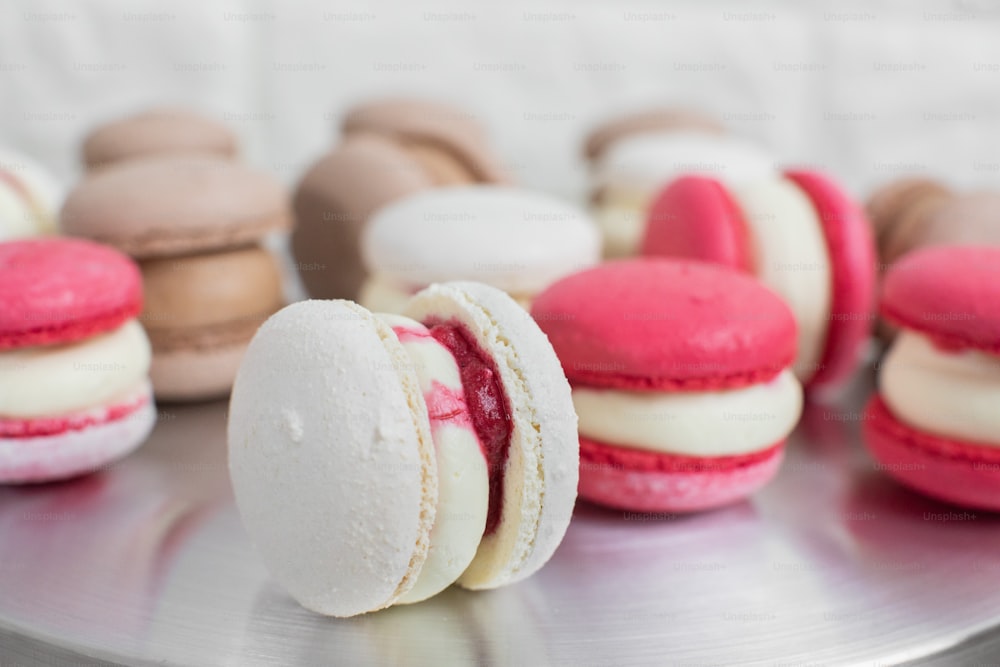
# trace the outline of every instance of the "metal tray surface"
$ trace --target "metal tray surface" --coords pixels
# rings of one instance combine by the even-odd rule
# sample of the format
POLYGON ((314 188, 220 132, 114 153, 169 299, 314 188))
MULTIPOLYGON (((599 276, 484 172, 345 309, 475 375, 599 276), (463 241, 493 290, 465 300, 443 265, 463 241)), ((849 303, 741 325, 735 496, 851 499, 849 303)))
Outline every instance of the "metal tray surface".
POLYGON ((138 453, 97 474, 64 484, 0 488, 0 664, 324 665, 329 664, 466 665, 778 665, 893 664, 934 655, 1000 623, 1000 517, 947 507, 905 491, 879 472, 859 444, 860 405, 870 380, 862 380, 843 402, 810 406, 789 444, 786 461, 776 481, 745 503, 694 516, 659 516, 611 511, 579 503, 569 532, 552 561, 537 575, 518 585, 480 594, 453 588, 427 602, 345 620, 323 618, 299 607, 271 581, 250 545, 232 501, 225 461, 226 403, 160 407, 160 419, 151 439, 138 453))

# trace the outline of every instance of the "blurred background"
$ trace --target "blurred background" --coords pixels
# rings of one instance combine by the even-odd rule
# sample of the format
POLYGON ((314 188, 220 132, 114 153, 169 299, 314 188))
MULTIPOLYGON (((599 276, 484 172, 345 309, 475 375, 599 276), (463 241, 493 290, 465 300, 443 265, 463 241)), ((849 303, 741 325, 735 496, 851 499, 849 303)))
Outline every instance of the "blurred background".
POLYGON ((6 0, 0 4, 0 142, 41 159, 69 184, 79 171, 78 145, 84 132, 94 124, 159 103, 178 104, 210 112, 239 131, 247 159, 291 184, 333 141, 342 111, 355 102, 375 96, 415 93, 459 104, 491 128, 498 151, 521 183, 569 196, 583 194, 586 175, 578 146, 586 129, 608 115, 665 102, 707 110, 739 134, 764 143, 782 162, 825 166, 860 197, 877 184, 907 173, 933 175, 959 186, 990 185, 1000 180, 1000 6, 983 0, 803 3, 786 0, 753 3, 625 0, 617 2, 511 1, 502 2, 253 0, 153 2, 6 0))

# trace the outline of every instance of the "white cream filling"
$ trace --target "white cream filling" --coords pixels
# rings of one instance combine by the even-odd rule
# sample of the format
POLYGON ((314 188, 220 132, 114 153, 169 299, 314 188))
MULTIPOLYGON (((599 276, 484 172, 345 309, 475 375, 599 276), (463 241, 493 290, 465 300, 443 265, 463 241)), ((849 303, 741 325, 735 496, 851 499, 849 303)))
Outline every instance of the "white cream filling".
POLYGON ((575 387, 572 393, 581 435, 600 442, 658 452, 696 456, 722 456, 752 453, 771 446, 788 436, 798 421, 802 408, 802 388, 790 370, 785 370, 770 382, 732 390, 693 392, 636 392, 575 387))
POLYGON ((130 320, 116 330, 81 341, 65 345, 32 347, 0 353, 0 418, 32 418, 54 416, 100 406, 130 390, 147 377, 150 365, 150 345, 143 329, 136 320, 130 320))
MULTIPOLYGON (((485 530, 489 498, 489 481, 486 461, 471 423, 435 423, 432 419, 431 429, 435 447, 438 472, 438 505, 434 525, 431 532, 429 553, 413 587, 399 599, 399 603, 413 603, 429 598, 455 582, 474 559, 485 530)), ((401 343, 412 360, 424 396, 428 398, 437 383, 463 396, 463 388, 457 363, 449 351, 429 335, 428 330, 416 321, 402 316, 379 314, 380 318, 393 328, 403 327, 421 338, 401 337, 401 343)))
POLYGON ((1000 357, 976 351, 947 352, 939 350, 924 335, 904 330, 895 340, 884 362, 879 381, 881 396, 896 417, 917 429, 944 437, 971 441, 981 444, 1000 447, 1000 357))
MULTIPOLYGON (((358 302, 367 309, 373 312, 397 314, 404 312, 407 304, 415 292, 427 286, 423 286, 411 292, 404 287, 398 284, 390 277, 383 274, 374 274, 365 280, 361 288, 358 302)), ((530 310, 535 294, 508 293, 508 295, 526 310, 530 310)))
POLYGON ((822 359, 832 305, 832 271, 825 238, 818 215, 806 195, 789 180, 770 179, 736 187, 732 191, 743 213, 753 242, 757 276, 766 285, 783 297, 795 316, 798 325, 797 356, 793 368, 797 377, 804 382, 815 374, 822 359))
POLYGON ((622 187, 608 187, 604 192, 600 203, 597 207, 594 216, 601 231, 604 243, 603 252, 605 257, 610 258, 628 257, 638 254, 645 228, 648 209, 653 194, 622 187))

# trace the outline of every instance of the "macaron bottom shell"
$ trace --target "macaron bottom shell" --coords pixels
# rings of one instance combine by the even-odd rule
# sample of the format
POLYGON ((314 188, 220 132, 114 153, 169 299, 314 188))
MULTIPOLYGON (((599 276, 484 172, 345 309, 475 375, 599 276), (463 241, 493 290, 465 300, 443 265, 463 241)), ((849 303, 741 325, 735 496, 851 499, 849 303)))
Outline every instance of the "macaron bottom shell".
POLYGON ((912 428, 894 415, 879 395, 875 395, 866 406, 863 428, 864 441, 869 451, 876 460, 878 469, 887 473, 902 484, 925 495, 963 507, 1000 512, 1000 447, 941 437, 912 428))
POLYGON ((631 511, 660 512, 692 512, 717 508, 740 501, 768 483, 776 474, 783 458, 783 441, 754 454, 722 457, 695 457, 649 452, 609 445, 581 437, 580 498, 609 507, 631 511))
MULTIPOLYGON (((0 434, 0 483, 32 483, 62 480, 94 471, 113 462, 139 447, 150 434, 156 420, 156 409, 147 383, 138 398, 126 404, 107 406, 98 411, 92 410, 77 420, 64 420, 60 428, 53 427, 54 418, 46 420, 44 434, 12 437, 0 434)), ((24 420, 18 420, 18 426, 29 431, 37 427, 24 420)), ((0 419, 0 430, 9 432, 11 424, 5 425, 0 419)))

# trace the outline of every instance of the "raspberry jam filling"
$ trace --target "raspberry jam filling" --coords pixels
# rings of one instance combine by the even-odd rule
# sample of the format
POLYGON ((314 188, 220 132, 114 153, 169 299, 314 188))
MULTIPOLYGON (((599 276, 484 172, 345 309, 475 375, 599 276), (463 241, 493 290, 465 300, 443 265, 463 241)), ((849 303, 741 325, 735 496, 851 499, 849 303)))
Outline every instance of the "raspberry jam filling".
POLYGON ((33 418, 10 418, 0 417, 0 438, 27 438, 56 435, 70 431, 78 431, 93 426, 108 423, 126 418, 144 406, 149 402, 149 396, 144 394, 136 398, 125 402, 60 416, 33 418))
POLYGON ((509 453, 512 429, 509 402, 505 393, 494 361, 474 341, 465 327, 457 323, 424 322, 434 339, 450 351, 459 367, 467 407, 472 419, 473 426, 486 458, 489 477, 489 504, 484 536, 493 533, 500 523, 504 491, 504 474, 509 453))

